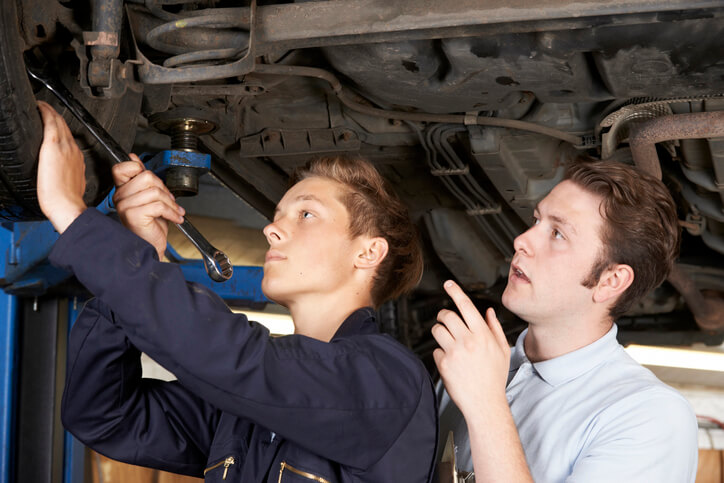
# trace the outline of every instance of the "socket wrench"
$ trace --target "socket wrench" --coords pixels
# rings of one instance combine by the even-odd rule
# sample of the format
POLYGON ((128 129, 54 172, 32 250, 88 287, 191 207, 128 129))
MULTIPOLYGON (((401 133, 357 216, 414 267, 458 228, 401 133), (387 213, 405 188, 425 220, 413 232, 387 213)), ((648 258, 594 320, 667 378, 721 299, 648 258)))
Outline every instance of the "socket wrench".
MULTIPOLYGON (((39 68, 26 63, 26 69, 30 77, 40 82, 61 101, 61 102, 88 130, 108 152, 116 164, 130 159, 128 153, 122 148, 73 95, 47 68, 39 68)), ((216 248, 185 218, 182 224, 175 224, 179 229, 191 242, 201 254, 206 271, 211 279, 217 282, 222 282, 230 279, 233 273, 233 266, 229 258, 221 251, 216 248)))

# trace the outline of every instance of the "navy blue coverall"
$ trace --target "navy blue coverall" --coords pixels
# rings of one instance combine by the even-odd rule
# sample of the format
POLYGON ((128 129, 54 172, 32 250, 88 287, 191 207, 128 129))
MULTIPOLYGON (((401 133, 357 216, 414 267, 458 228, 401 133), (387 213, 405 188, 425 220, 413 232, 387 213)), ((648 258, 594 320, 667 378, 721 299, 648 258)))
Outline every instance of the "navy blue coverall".
POLYGON ((54 264, 69 270, 96 296, 86 306, 72 329, 68 352, 68 369, 62 408, 63 423, 82 443, 116 460, 204 478, 208 481, 249 482, 429 482, 432 476, 437 437, 436 404, 431 380, 419 360, 391 337, 378 333, 372 308, 361 308, 347 318, 329 343, 298 335, 270 339, 267 329, 229 310, 213 291, 186 282, 177 266, 159 262, 155 250, 146 242, 94 209, 87 209, 61 236, 49 257, 54 264), (178 383, 141 378, 140 351, 145 352, 178 377, 178 383))

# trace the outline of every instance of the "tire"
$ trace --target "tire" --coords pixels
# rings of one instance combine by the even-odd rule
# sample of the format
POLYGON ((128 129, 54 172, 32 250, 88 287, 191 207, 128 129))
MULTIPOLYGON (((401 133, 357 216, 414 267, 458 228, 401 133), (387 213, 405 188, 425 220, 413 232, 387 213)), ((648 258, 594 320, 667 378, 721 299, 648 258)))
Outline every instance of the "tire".
MULTIPOLYGON (((80 123, 44 88, 38 85, 36 93, 25 71, 18 6, 23 4, 14 0, 0 0, 0 219, 15 221, 44 220, 38 204, 36 191, 37 157, 42 140, 43 126, 36 104, 36 98, 50 103, 66 120, 83 153, 86 165, 86 192, 83 198, 88 206, 95 206, 106 196, 112 185, 110 167, 112 159, 80 123)), ((122 96, 110 99, 90 96, 80 88, 78 71, 80 62, 73 54, 65 53, 67 57, 54 59, 55 69, 60 71, 61 81, 123 148, 129 151, 135 138, 136 119, 141 108, 142 90, 140 84, 129 87, 122 96)))
POLYGON ((32 90, 25 72, 17 21, 18 17, 14 0, 1 0, 0 15, 0 217, 9 220, 31 220, 43 218, 37 202, 35 183, 38 151, 42 140, 42 123, 36 107, 32 90))

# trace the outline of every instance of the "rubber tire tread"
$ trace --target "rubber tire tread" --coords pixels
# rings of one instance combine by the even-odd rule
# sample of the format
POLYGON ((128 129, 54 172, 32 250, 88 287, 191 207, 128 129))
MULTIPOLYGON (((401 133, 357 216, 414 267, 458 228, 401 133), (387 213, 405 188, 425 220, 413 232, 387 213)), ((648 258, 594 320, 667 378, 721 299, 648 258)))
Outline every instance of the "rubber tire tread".
POLYGON ((36 187, 37 158, 42 138, 42 125, 30 83, 25 72, 18 18, 17 4, 15 0, 0 0, 0 61, 0 218, 14 221, 44 219, 37 202, 36 187))

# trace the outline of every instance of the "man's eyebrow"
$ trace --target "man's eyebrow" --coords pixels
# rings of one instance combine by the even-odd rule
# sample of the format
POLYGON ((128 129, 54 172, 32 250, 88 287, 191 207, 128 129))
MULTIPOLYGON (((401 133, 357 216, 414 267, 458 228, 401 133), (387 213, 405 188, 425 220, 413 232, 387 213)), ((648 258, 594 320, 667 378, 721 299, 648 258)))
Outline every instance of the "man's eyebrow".
MULTIPOLYGON (((319 198, 312 194, 303 194, 298 196, 292 201, 296 202, 303 201, 313 201, 318 203, 324 205, 324 204, 319 198)), ((280 208, 278 204, 275 208, 274 215, 276 215, 280 210, 280 208)))
MULTIPOLYGON (((548 217, 556 223, 564 226, 571 230, 573 234, 577 235, 577 232, 573 224, 571 224, 568 220, 561 216, 554 214, 548 215, 548 217)), ((538 203, 534 208, 534 212, 537 212, 540 216, 540 207, 538 203)))
POLYGON ((553 220, 556 224, 562 225, 568 228, 573 234, 577 235, 577 232, 574 226, 568 221, 564 218, 560 216, 556 215, 549 215, 549 218, 553 220))
POLYGON ((315 201, 319 203, 323 204, 321 200, 314 195, 312 194, 303 194, 296 197, 295 201, 315 201))

